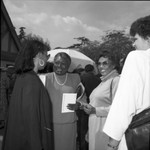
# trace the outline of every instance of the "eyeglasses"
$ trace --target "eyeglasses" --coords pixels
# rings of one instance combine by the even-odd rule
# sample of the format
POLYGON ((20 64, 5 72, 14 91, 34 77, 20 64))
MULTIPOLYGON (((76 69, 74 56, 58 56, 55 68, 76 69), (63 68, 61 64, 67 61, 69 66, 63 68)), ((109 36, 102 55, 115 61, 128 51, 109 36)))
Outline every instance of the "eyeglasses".
POLYGON ((103 62, 98 62, 97 65, 100 66, 101 66, 105 67, 109 65, 109 62, 105 61, 103 62))
POLYGON ((130 38, 132 42, 133 43, 138 39, 136 37, 132 37, 130 38))

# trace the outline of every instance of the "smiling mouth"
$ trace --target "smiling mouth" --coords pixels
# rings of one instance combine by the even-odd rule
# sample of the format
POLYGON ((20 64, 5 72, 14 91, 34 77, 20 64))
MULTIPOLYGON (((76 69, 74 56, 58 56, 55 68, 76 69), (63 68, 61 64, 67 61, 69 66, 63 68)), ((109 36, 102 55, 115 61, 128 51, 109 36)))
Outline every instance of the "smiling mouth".
POLYGON ((62 72, 62 70, 55 70, 58 72, 62 72))
POLYGON ((104 73, 105 71, 106 70, 101 70, 101 73, 104 73))
POLYGON ((62 69, 57 69, 57 71, 62 71, 62 69))
POLYGON ((61 69, 57 69, 56 72, 60 73, 64 70, 61 69))

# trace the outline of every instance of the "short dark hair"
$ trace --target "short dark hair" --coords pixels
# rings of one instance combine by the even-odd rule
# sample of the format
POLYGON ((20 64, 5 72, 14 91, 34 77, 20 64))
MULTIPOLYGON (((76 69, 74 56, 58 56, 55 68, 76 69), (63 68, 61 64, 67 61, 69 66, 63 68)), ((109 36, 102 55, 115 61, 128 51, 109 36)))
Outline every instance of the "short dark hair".
POLYGON ((16 73, 20 74, 21 73, 33 70, 34 66, 33 58, 40 52, 43 53, 50 50, 50 46, 48 42, 44 42, 42 38, 41 37, 36 35, 31 35, 31 34, 27 36, 24 40, 22 44, 22 48, 18 54, 17 59, 16 57, 15 65, 16 73))
POLYGON ((71 58, 67 53, 63 52, 60 52, 56 54, 54 58, 54 62, 55 60, 59 55, 61 58, 67 59, 69 63, 70 66, 71 62, 71 58))
POLYGON ((89 64, 85 66, 85 71, 88 72, 94 71, 94 66, 90 64, 89 64))
POLYGON ((98 62, 101 57, 108 58, 115 67, 116 70, 119 71, 119 63, 117 55, 112 51, 106 50, 102 50, 104 51, 101 51, 98 58, 96 62, 98 65, 98 62))
POLYGON ((133 22, 130 29, 130 34, 131 36, 135 36, 137 34, 143 38, 146 39, 148 37, 150 37, 150 15, 148 15, 148 16, 140 18, 133 22))
POLYGON ((116 64, 116 58, 113 52, 105 50, 103 51, 101 51, 97 60, 97 64, 98 62, 98 60, 102 57, 107 58, 114 64, 116 64))

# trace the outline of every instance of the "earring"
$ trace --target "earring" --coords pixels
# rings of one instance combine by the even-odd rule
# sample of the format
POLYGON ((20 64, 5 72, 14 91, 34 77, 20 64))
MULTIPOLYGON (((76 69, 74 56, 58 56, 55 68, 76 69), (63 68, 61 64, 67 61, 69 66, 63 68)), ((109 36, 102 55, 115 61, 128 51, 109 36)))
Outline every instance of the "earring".
POLYGON ((45 62, 44 61, 40 59, 39 64, 42 68, 45 64, 45 62))

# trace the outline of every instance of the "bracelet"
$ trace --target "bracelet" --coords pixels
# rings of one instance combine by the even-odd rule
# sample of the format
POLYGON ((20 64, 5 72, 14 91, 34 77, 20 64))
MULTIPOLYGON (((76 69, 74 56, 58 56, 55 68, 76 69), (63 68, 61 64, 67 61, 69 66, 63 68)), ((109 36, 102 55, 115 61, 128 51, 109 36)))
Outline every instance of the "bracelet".
POLYGON ((111 149, 115 149, 119 146, 114 146, 108 143, 108 147, 113 148, 111 149))

